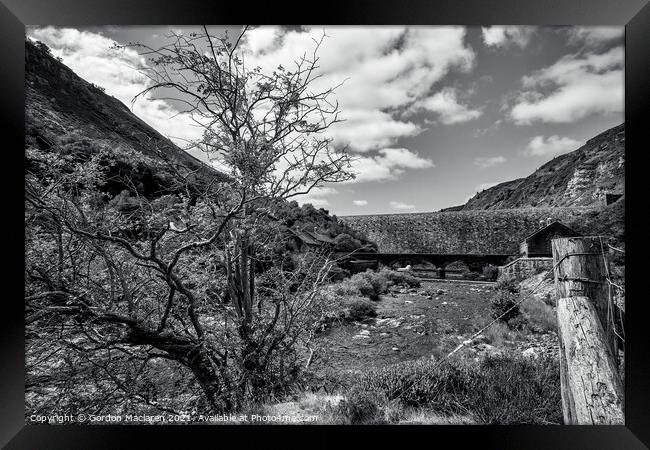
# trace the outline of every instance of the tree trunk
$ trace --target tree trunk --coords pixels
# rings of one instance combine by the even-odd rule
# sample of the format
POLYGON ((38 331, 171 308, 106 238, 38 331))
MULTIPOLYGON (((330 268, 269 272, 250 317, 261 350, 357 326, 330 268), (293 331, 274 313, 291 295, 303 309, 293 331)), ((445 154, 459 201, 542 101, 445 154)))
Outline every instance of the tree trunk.
POLYGON ((558 299, 557 307, 561 355, 561 374, 563 409, 566 424, 586 424, 591 425, 624 424, 623 403, 623 389, 615 361, 608 345, 608 341, 597 314, 595 307, 589 298, 581 296, 558 299))
POLYGON ((232 400, 231 392, 226 391, 223 374, 219 369, 215 367, 213 359, 205 352, 196 352, 195 355, 190 356, 186 364, 193 373, 201 386, 207 401, 213 411, 218 412, 227 412, 232 411, 235 405, 232 400))
POLYGON ((223 365, 210 349, 181 336, 176 336, 169 332, 158 333, 140 326, 132 328, 129 338, 130 343, 138 345, 150 345, 165 352, 172 358, 191 370, 199 383, 205 395, 206 400, 213 412, 230 411, 234 406, 228 387, 228 382, 223 365))

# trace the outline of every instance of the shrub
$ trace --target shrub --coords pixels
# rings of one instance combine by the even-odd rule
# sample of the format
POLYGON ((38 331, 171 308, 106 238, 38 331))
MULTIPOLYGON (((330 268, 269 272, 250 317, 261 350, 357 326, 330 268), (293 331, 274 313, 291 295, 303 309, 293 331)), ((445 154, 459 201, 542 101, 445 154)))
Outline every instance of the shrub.
POLYGON ((516 279, 512 277, 503 277, 496 282, 495 289, 501 291, 506 291, 512 293, 519 293, 519 285, 516 279))
POLYGON ((394 285, 404 285, 413 288, 420 287, 421 283, 419 279, 412 275, 406 272, 401 272, 392 270, 388 268, 384 267, 379 271, 378 275, 386 279, 390 283, 394 285))
POLYGON ((553 331, 557 330, 557 318, 556 313, 553 307, 548 305, 544 301, 533 298, 529 298, 521 303, 521 311, 530 324, 543 331, 553 331))
POLYGON ((349 316, 351 320, 356 321, 361 321, 365 319, 377 316, 376 307, 374 304, 364 300, 354 300, 350 306, 349 311, 349 316))
POLYGON ((328 275, 329 280, 333 282, 342 281, 348 277, 350 276, 350 272, 347 270, 342 268, 337 264, 333 264, 328 275))
POLYGON ((481 276, 479 273, 471 271, 467 272, 465 272, 463 276, 464 276, 464 278, 471 280, 475 280, 479 278, 481 276))
POLYGON ((125 214, 131 213, 137 210, 142 206, 140 200, 132 195, 128 190, 123 190, 108 203, 119 211, 125 214))
POLYGON ((517 303, 518 299, 518 295, 506 290, 497 290, 491 300, 491 316, 496 319, 497 318, 504 322, 508 322, 518 316, 520 312, 517 303))
POLYGON ((509 318, 506 322, 509 328, 513 330, 521 331, 522 332, 530 331, 529 322, 520 314, 517 315, 509 318))
POLYGON ((449 272, 457 272, 462 275, 464 275, 470 271, 469 267, 463 261, 459 260, 450 263, 445 266, 445 270, 449 272))
POLYGON ((380 393, 358 389, 353 389, 348 394, 346 399, 340 401, 337 407, 337 414, 345 424, 357 425, 380 424, 385 423, 383 407, 387 401, 380 393))
POLYGON ((487 280, 491 280, 492 281, 497 280, 498 276, 498 267, 494 265, 490 264, 486 266, 484 266, 482 271, 483 275, 487 280))
POLYGON ((381 294, 386 293, 388 288, 388 280, 379 274, 369 269, 367 271, 353 275, 349 280, 355 285, 356 285, 361 295, 369 298, 372 300, 379 300, 381 294))
POLYGON ((516 335, 505 323, 501 322, 495 322, 486 330, 484 334, 487 339, 488 343, 495 346, 502 346, 505 340, 513 340, 516 335))
POLYGON ((358 286, 349 279, 347 279, 335 284, 331 287, 333 294, 341 297, 348 296, 353 296, 360 295, 359 291, 358 286))
POLYGON ((372 284, 370 280, 362 275, 357 277, 358 274, 353 276, 351 280, 353 284, 357 289, 360 295, 367 297, 372 300, 380 300, 380 291, 377 286, 372 284))
POLYGON ((346 233, 343 233, 338 235, 334 238, 335 250, 340 252, 353 251, 361 247, 362 246, 361 242, 353 237, 346 233))
POLYGON ((421 283, 419 279, 407 273, 398 272, 384 268, 378 272, 369 269, 364 272, 355 274, 348 279, 336 284, 333 288, 335 294, 341 296, 351 296, 358 295, 363 296, 375 301, 380 299, 380 295, 388 292, 388 287, 395 284, 404 285, 411 287, 419 287, 421 283))

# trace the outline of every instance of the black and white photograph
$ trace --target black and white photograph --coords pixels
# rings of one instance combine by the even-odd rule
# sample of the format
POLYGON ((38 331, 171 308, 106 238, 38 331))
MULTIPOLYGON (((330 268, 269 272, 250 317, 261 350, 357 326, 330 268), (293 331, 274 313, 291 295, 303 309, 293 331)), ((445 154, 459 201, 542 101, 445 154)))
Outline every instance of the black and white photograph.
POLYGON ((625 119, 625 26, 439 25, 433 26, 325 25, 121 25, 65 26, 27 25, 24 42, 24 249, 25 425, 145 425, 625 425, 626 310, 625 119))

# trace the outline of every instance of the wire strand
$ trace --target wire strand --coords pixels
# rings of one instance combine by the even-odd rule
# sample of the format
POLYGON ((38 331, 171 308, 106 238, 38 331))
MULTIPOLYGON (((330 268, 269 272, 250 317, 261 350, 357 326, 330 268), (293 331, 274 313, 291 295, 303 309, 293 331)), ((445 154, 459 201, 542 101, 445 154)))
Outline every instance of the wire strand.
MULTIPOLYGON (((485 326, 475 333, 468 339, 464 341, 448 354, 444 357, 438 360, 429 370, 433 370, 449 359, 454 354, 460 350, 466 345, 470 344, 475 338, 522 303, 527 299, 531 297, 534 292, 541 286, 551 272, 550 270, 531 291, 507 310, 494 319, 485 326)), ((414 380, 410 385, 399 392, 396 398, 398 398, 414 386, 420 379, 424 379, 424 375, 419 379, 414 380)), ((566 258, 562 258, 552 269, 553 272, 557 266, 566 258)))
MULTIPOLYGON (((560 258, 544 276, 536 286, 526 295, 507 310, 501 314, 460 344, 453 350, 444 357, 440 359, 421 376, 412 381, 407 387, 398 392, 395 398, 398 398, 412 388, 430 372, 438 367, 444 362, 448 361, 450 357, 472 342, 478 336, 503 317, 526 300, 531 297, 552 272, 554 274, 556 269, 563 261, 572 256, 595 255, 602 255, 605 261, 606 277, 610 287, 610 293, 608 303, 608 310, 611 303, 611 285, 614 284, 610 278, 607 262, 605 255, 601 236, 599 236, 602 253, 569 253, 560 258)), ((612 321, 612 329, 622 342, 625 343, 624 338, 619 335, 616 331, 615 325, 612 321)), ((578 281, 597 281, 595 280, 585 280, 581 279, 578 281)))

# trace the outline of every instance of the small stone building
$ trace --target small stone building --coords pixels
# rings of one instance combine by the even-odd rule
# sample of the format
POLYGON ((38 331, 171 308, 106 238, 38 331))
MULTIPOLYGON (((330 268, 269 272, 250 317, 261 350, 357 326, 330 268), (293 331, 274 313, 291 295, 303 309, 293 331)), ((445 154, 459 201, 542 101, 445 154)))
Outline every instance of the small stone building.
POLYGON ((551 240, 556 238, 580 236, 579 234, 567 226, 557 221, 548 220, 547 224, 533 233, 526 237, 520 245, 520 255, 525 258, 540 257, 552 257, 551 240))
POLYGON ((333 248, 335 244, 333 240, 326 235, 312 231, 294 229, 290 227, 289 231, 294 235, 294 242, 293 246, 296 251, 303 252, 314 251, 323 248, 333 248))

